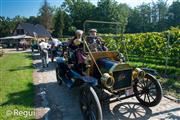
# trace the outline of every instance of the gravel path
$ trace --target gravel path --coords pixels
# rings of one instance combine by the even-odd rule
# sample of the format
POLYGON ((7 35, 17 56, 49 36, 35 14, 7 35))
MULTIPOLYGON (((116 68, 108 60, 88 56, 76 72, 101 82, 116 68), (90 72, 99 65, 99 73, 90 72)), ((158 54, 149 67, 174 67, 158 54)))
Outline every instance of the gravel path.
MULTIPOLYGON (((55 63, 50 63, 49 68, 42 70, 41 66, 41 62, 39 59, 38 54, 34 54, 34 65, 36 69, 35 70, 33 75, 34 77, 34 83, 36 86, 36 118, 41 119, 39 118, 46 120, 82 120, 82 116, 80 111, 78 99, 79 89, 77 88, 70 89, 65 86, 65 84, 58 86, 56 80, 55 72, 54 67, 55 69, 55 63)), ((145 107, 140 105, 136 99, 134 98, 130 98, 119 102, 113 103, 109 105, 108 104, 103 106, 103 114, 104 120, 118 120, 120 119, 124 120, 129 119, 133 119, 148 120, 146 119, 155 120, 160 120, 169 119, 180 120, 180 104, 176 103, 165 98, 163 98, 160 104, 154 107, 150 108, 145 107)))

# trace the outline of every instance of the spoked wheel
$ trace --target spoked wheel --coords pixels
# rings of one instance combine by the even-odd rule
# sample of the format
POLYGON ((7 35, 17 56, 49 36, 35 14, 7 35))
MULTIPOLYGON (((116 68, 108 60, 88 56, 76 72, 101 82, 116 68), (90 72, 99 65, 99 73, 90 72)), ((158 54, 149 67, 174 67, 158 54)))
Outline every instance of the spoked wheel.
POLYGON ((61 72, 59 68, 57 66, 56 71, 56 76, 58 85, 61 85, 62 84, 62 80, 61 73, 59 72, 61 72))
POLYGON ((155 106, 155 105, 159 104, 160 100, 161 102, 162 96, 162 88, 160 84, 157 79, 152 76, 153 75, 147 74, 146 74, 143 80, 137 80, 134 85, 134 92, 138 101, 143 105, 149 107, 155 106))
POLYGON ((103 119, 101 106, 97 95, 94 89, 90 86, 84 86, 81 91, 80 94, 80 105, 81 109, 84 119, 85 120, 101 120, 103 119))

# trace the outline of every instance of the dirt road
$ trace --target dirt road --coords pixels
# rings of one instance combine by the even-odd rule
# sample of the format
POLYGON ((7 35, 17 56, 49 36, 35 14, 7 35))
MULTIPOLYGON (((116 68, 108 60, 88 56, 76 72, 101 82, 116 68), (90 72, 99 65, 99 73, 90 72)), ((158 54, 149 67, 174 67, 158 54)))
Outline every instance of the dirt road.
MULTIPOLYGON (((33 75, 34 77, 34 83, 36 86, 36 108, 37 112, 36 116, 37 118, 41 118, 45 120, 82 120, 82 116, 80 111, 78 99, 79 89, 77 88, 70 89, 65 86, 65 84, 61 85, 63 86, 58 86, 57 81, 56 83, 55 68, 55 63, 50 63, 49 68, 42 70, 41 66, 41 62, 38 57, 38 54, 34 54, 34 65, 36 69, 35 70, 33 75)), ((104 120, 116 120, 123 119, 121 120, 129 119, 133 119, 148 120, 146 119, 155 120, 160 120, 169 119, 180 120, 180 104, 176 103, 165 98, 163 98, 160 104, 154 107, 150 108, 145 107, 140 105, 136 99, 137 98, 129 98, 131 99, 126 99, 122 101, 118 102, 108 105, 108 104, 103 106, 103 114, 104 120)))

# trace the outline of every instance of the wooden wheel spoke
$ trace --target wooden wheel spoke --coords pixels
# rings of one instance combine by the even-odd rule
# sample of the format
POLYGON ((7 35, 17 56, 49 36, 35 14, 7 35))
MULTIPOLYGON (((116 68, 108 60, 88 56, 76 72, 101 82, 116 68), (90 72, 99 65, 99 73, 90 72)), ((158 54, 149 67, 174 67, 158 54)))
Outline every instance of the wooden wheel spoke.
POLYGON ((135 108, 135 104, 133 104, 132 108, 135 108))
POLYGON ((144 79, 143 82, 144 88, 146 85, 146 83, 144 79))
POLYGON ((127 111, 121 114, 125 114, 124 115, 130 112, 127 111))
POLYGON ((137 106, 136 109, 140 108, 142 106, 137 106))
POLYGON ((143 85, 142 81, 139 81, 137 85, 140 84, 138 85, 142 88, 144 88, 144 83, 143 85))
POLYGON ((146 99, 146 93, 143 95, 145 95, 144 98, 144 102, 146 99))
POLYGON ((134 111, 133 113, 134 117, 137 118, 136 114, 135 113, 134 111))
POLYGON ((140 97, 144 94, 143 93, 141 90, 139 93, 139 97, 140 97))
POLYGON ((145 113, 145 111, 139 110, 136 111, 138 112, 145 113))
POLYGON ((128 104, 127 104, 130 109, 132 107, 128 104))
POLYGON ((147 97, 150 104, 150 102, 149 93, 148 95, 147 93, 147 97))
POLYGON ((128 117, 129 119, 132 113, 131 111, 128 117))
POLYGON ((137 84, 138 87, 142 89, 143 89, 143 87, 137 84))
POLYGON ((143 116, 141 114, 137 112, 137 114, 141 117, 143 116))
POLYGON ((149 95, 154 101, 155 99, 150 93, 149 95))

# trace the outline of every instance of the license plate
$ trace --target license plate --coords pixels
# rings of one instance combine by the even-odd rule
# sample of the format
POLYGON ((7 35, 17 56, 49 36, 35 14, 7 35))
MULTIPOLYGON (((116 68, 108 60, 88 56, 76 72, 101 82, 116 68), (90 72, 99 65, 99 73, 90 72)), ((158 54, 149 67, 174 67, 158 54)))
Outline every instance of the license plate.
POLYGON ((126 92, 126 96, 129 96, 134 94, 133 89, 134 88, 129 88, 131 89, 127 89, 126 92))

